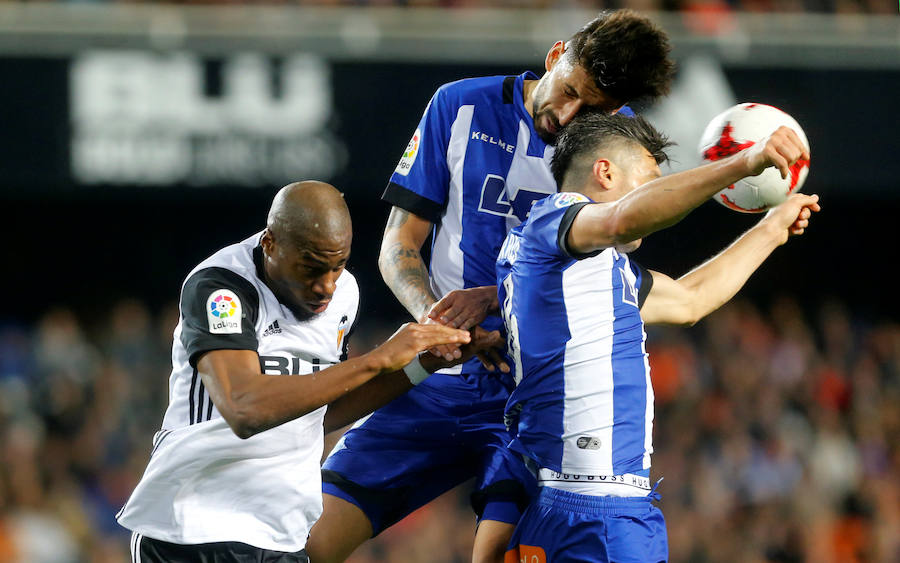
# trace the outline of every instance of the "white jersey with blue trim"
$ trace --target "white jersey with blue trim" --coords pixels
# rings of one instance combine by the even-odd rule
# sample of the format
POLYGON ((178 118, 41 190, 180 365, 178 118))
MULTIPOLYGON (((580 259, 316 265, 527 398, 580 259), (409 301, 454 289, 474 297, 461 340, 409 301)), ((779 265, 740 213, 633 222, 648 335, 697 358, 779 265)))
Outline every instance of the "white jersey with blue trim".
POLYGON ((510 232, 497 259, 497 280, 508 337, 509 353, 515 363, 517 384, 508 402, 506 412, 514 437, 511 447, 549 470, 583 475, 649 474, 652 448, 653 394, 645 345, 646 335, 639 310, 652 282, 651 275, 613 247, 586 255, 572 255, 564 242, 577 212, 591 201, 581 194, 569 192, 551 196, 535 204, 527 221, 510 232))
MULTIPOLYGON (((525 108, 523 91, 524 79, 538 79, 532 72, 517 76, 500 76, 466 79, 444 85, 434 94, 382 198, 435 224, 429 269, 433 293, 440 297, 453 290, 494 284, 496 256, 508 231, 526 218, 534 202, 556 192, 556 185, 548 166, 554 150, 542 141, 535 131, 532 118, 525 108)), ((466 374, 481 371, 480 362, 474 360, 464 366, 466 374)), ((491 317, 483 325, 490 330, 501 324, 499 317, 491 317)))

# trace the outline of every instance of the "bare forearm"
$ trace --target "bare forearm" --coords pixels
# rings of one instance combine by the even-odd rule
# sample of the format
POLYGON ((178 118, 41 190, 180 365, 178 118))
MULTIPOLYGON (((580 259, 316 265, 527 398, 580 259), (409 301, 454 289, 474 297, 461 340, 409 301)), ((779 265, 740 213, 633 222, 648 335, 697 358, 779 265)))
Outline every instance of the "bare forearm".
MULTIPOLYGON (((367 354, 317 372, 301 376, 274 376, 261 374, 241 378, 237 381, 225 381, 217 385, 208 383, 209 373, 222 367, 205 365, 203 359, 198 363, 198 368, 214 403, 238 436, 245 438, 305 415, 335 400, 349 391, 357 388, 382 372, 367 354)), ((224 361, 220 358, 214 361, 224 361)))
MULTIPOLYGON (((403 368, 389 373, 385 373, 371 380, 329 404, 325 419, 325 432, 331 432, 346 426, 410 390, 413 386, 403 368)), ((474 330, 474 340, 468 345, 463 347, 461 356, 451 361, 445 361, 431 354, 418 354, 420 366, 428 373, 434 373, 440 369, 464 362, 477 353, 497 347, 503 343, 503 339, 498 331, 489 332, 481 330, 474 330)))
POLYGON ((784 242, 784 233, 765 223, 761 223, 748 231, 715 257, 677 280, 690 290, 694 300, 693 313, 696 321, 720 307, 734 296, 771 253, 776 248, 784 242))
POLYGON ((738 158, 730 158, 693 169, 656 179, 633 191, 613 204, 613 215, 618 226, 616 244, 633 241, 670 226, 678 222, 694 209, 704 203, 718 191, 746 176, 746 166, 738 158))
POLYGON ((428 271, 419 251, 402 242, 397 241, 389 243, 386 239, 379 258, 379 267, 385 282, 400 302, 415 319, 422 320, 432 306, 437 300, 431 291, 428 271))
POLYGON ((417 321, 422 321, 431 307, 437 300, 431 291, 428 270, 419 251, 432 229, 432 223, 399 207, 393 207, 386 226, 379 258, 379 268, 385 281, 400 302, 417 321))

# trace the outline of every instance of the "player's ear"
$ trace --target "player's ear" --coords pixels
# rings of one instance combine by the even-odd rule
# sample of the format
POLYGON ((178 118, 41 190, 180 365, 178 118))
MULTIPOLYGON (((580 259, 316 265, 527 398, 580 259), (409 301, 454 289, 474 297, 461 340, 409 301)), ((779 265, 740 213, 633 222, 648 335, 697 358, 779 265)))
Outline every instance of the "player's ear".
POLYGON ((545 68, 549 73, 552 69, 562 57, 566 50, 566 43, 558 40, 548 52, 545 61, 545 68))
POLYGON ((594 161, 592 168, 592 176, 595 182, 601 186, 604 190, 608 190, 612 188, 612 181, 613 173, 611 160, 606 159, 598 159, 594 161))
POLYGON ((266 255, 271 255, 274 247, 275 242, 272 234, 270 230, 266 227, 260 240, 260 244, 262 248, 266 255))

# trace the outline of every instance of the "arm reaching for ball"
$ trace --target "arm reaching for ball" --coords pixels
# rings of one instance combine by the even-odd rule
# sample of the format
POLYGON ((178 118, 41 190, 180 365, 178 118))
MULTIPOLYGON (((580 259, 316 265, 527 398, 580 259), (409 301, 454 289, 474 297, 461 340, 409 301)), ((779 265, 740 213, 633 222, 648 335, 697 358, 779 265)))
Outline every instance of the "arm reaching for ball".
POLYGON ((752 274, 777 247, 785 243, 790 236, 803 235, 813 213, 821 210, 817 195, 793 194, 782 204, 774 208, 756 225, 739 238, 726 249, 702 265, 676 280, 658 272, 652 272, 653 285, 641 310, 641 316, 646 324, 674 324, 691 325, 718 308, 734 296, 752 274))

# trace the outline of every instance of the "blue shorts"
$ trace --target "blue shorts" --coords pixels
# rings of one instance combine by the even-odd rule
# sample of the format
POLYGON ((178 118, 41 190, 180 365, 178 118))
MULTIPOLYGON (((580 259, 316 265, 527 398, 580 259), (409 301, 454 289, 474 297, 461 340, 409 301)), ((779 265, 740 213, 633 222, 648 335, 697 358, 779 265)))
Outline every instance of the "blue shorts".
POLYGON ((525 561, 539 563, 589 562, 606 563, 655 563, 668 561, 668 549, 666 529, 662 513, 651 501, 651 496, 630 498, 583 495, 543 486, 537 497, 524 513, 513 534, 505 560, 514 563, 525 561))
POLYGON ((503 423, 503 411, 509 391, 500 379, 489 375, 448 375, 436 374, 404 395, 378 410, 343 436, 323 465, 323 492, 347 500, 360 508, 370 520, 375 535, 452 488, 472 478, 476 479, 472 505, 479 518, 515 524, 537 489, 535 480, 519 456, 505 447, 510 437, 503 423))

